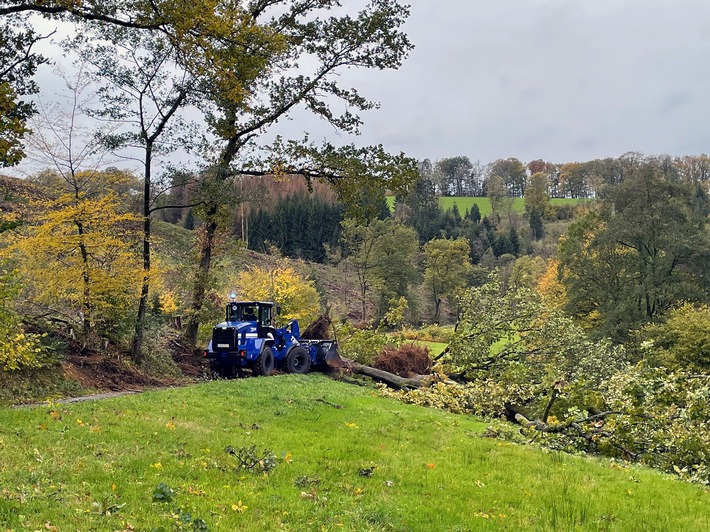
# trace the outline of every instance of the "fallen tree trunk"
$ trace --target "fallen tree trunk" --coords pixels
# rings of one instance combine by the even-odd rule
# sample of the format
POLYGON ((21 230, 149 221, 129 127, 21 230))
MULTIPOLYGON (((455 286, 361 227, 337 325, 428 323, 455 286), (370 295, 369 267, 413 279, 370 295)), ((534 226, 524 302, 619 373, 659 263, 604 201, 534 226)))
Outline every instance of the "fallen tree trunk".
POLYGON ((431 377, 426 375, 421 375, 411 378, 401 377, 392 373, 354 362, 349 360, 345 362, 344 367, 351 370, 354 373, 365 375, 398 390, 407 389, 416 389, 422 387, 425 382, 431 377))

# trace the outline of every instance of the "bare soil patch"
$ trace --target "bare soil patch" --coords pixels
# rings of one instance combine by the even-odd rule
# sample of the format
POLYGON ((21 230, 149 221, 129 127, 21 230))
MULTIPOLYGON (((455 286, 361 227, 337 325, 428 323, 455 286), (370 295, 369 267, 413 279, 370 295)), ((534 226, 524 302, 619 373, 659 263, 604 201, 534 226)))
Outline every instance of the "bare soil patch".
POLYGON ((76 380, 85 388, 103 391, 128 391, 149 387, 174 385, 175 381, 171 379, 160 379, 148 376, 142 373, 136 368, 120 359, 96 354, 89 355, 68 355, 63 364, 64 373, 67 379, 76 380))

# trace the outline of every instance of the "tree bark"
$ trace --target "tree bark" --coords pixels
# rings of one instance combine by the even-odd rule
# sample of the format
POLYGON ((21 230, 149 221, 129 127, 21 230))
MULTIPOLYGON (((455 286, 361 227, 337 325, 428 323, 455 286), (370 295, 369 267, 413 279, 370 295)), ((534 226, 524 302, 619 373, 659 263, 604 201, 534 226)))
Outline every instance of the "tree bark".
POLYGON ((143 360, 142 347, 150 284, 151 262, 151 217, 152 213, 151 204, 152 159, 155 142, 160 137, 172 116, 176 113, 186 98, 185 92, 181 90, 166 113, 161 115, 161 119, 153 133, 149 135, 145 124, 143 115, 141 115, 141 122, 142 136, 145 142, 143 188, 143 214, 144 218, 143 229, 143 247, 142 251, 143 261, 143 274, 138 311, 136 317, 134 336, 131 347, 131 359, 139 365, 143 360))
POLYGON ((401 377, 397 375, 352 361, 346 361, 345 367, 350 369, 355 373, 365 375, 385 384, 397 390, 408 390, 421 388, 425 381, 429 376, 423 374, 413 378, 409 378, 401 377))
MULTIPOLYGON (((191 308, 191 313, 184 337, 185 341, 192 346, 196 346, 199 324, 199 313, 202 308, 209 281, 209 277, 211 266, 211 261, 218 224, 216 220, 218 205, 215 199, 209 206, 206 215, 206 234, 200 250, 200 260, 193 289, 191 308)), ((240 146, 239 142, 243 133, 238 133, 230 137, 221 156, 220 164, 216 169, 218 181, 224 181, 231 175, 230 165, 236 156, 240 146)), ((226 113, 230 123, 235 123, 237 116, 234 109, 227 109, 226 113)))
POLYGON ((150 247, 151 227, 151 213, 150 209, 151 193, 151 173, 152 151, 152 143, 148 142, 145 149, 145 164, 143 202, 143 249, 142 253, 143 257, 143 274, 139 304, 135 325, 134 337, 131 348, 131 358, 137 365, 143 362, 142 345, 149 290, 149 281, 151 265, 151 251, 150 247))
MULTIPOLYGON (((217 228, 217 223, 213 220, 207 223, 205 238, 200 250, 200 261, 194 284, 190 317, 186 329, 184 337, 186 342, 192 346, 196 346, 199 324, 199 313, 202 307, 208 284, 211 265, 211 260, 214 243, 214 239, 217 228)), ((210 207, 208 214, 208 218, 213 218, 217 211, 217 207, 210 207)))

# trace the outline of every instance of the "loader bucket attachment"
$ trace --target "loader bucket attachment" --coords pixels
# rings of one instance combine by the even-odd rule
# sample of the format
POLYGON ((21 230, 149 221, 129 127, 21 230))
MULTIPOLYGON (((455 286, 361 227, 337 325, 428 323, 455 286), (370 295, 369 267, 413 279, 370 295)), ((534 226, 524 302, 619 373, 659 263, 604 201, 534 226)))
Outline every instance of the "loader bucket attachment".
POLYGON ((339 354, 336 342, 332 341, 324 341, 319 344, 316 356, 318 364, 324 364, 331 368, 339 368, 344 365, 344 363, 339 354))
POLYGON ((328 350, 326 354, 325 361, 328 366, 335 369, 342 367, 344 364, 344 362, 340 356, 336 346, 333 344, 328 350))

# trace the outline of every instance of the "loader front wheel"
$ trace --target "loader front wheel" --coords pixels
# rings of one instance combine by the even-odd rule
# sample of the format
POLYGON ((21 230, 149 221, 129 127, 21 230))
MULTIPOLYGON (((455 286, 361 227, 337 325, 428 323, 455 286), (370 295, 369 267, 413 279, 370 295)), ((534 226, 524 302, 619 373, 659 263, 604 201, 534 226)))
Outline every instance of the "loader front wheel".
POLYGON ((257 359, 253 362, 253 371, 254 375, 266 376, 273 372, 275 366, 275 362, 273 352, 270 347, 265 347, 257 359))
POLYGON ((288 354, 286 360, 286 369, 288 373, 304 374, 308 372, 310 368, 310 357, 308 351, 302 347, 294 347, 288 354))

